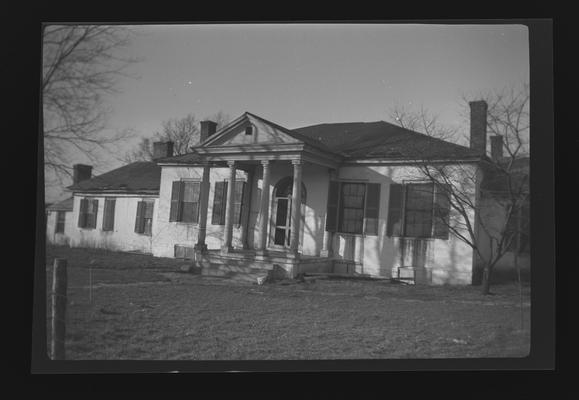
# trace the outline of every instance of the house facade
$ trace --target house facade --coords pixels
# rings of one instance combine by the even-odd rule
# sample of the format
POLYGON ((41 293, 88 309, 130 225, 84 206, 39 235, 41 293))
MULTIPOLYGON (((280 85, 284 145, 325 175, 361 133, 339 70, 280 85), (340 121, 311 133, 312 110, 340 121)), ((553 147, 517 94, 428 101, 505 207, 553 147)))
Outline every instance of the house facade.
POLYGON ((472 249, 448 230, 449 206, 443 192, 421 176, 417 162, 435 163, 476 170, 486 148, 486 124, 471 131, 471 148, 436 139, 384 122, 321 124, 291 130, 247 112, 218 131, 212 121, 201 121, 201 141, 188 154, 172 156, 172 143, 155 143, 154 161, 132 163, 102 175, 72 185, 73 201, 69 245, 77 247, 95 247, 149 253, 155 256, 184 258, 209 271, 225 266, 242 269, 281 269, 291 278, 302 272, 330 272, 385 277, 412 277, 415 282, 431 284, 471 284, 475 265, 472 249))

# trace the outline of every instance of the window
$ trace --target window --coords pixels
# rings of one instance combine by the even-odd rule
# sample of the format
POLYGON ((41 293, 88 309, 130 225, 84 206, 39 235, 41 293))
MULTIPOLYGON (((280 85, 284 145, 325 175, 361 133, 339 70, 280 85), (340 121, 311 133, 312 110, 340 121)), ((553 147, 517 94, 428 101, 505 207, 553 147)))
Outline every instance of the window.
POLYGON ((200 181, 174 181, 172 186, 171 205, 169 222, 176 222, 197 223, 199 215, 200 181))
MULTIPOLYGON (((212 225, 225 225, 225 216, 227 199, 228 183, 227 181, 221 181, 215 183, 214 197, 212 215, 212 225)), ((245 182, 241 181, 235 181, 235 191, 233 207, 233 224, 239 226, 241 223, 241 218, 243 207, 243 200, 245 188, 245 182)))
POLYGON ((64 233, 65 223, 65 218, 66 214, 65 211, 57 211, 56 218, 56 222, 55 233, 64 233))
POLYGON ((448 239, 449 231, 448 227, 450 207, 448 196, 448 185, 435 185, 431 183, 410 183, 406 184, 390 184, 389 212, 387 226, 387 236, 422 238, 433 238, 448 239))
POLYGON ((341 195, 338 231, 346 233, 362 233, 364 208, 365 184, 345 183, 341 185, 341 195))
POLYGON ((329 187, 327 209, 326 230, 334 232, 373 235, 378 235, 378 224, 381 184, 367 183, 355 183, 331 181, 329 187))
POLYGON ((253 127, 249 126, 245 128, 245 135, 252 135, 253 131, 253 127))
POLYGON ((80 207, 79 214, 78 227, 90 229, 91 228, 96 228, 96 222, 98 211, 98 199, 89 199, 85 198, 80 200, 80 207))
MULTIPOLYGON (((512 238, 509 244, 508 251, 519 251, 519 253, 529 253, 530 247, 530 228, 529 220, 530 222, 529 203, 518 206, 515 210, 514 210, 510 219, 507 224, 506 231, 507 235, 512 235, 512 238)), ((505 237, 509 240, 509 236, 505 237)))
POLYGON ((112 198, 112 199, 106 197, 104 205, 103 220, 102 231, 112 231, 114 228, 114 223, 115 209, 116 199, 112 198))
POLYGON ((137 210, 135 226, 135 232, 146 235, 151 236, 152 232, 152 223, 154 203, 153 201, 139 201, 137 205, 137 210))

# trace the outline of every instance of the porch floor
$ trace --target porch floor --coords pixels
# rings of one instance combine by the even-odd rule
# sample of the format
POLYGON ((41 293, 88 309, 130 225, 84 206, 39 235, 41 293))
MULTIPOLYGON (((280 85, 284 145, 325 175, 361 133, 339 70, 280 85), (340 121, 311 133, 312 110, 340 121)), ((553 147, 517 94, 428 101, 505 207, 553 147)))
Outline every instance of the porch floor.
POLYGON ((267 250, 265 255, 258 255, 255 249, 250 249, 246 250, 240 249, 236 249, 224 254, 219 250, 209 250, 198 259, 197 263, 206 273, 220 270, 241 273, 254 273, 259 270, 263 271, 272 270, 276 267, 280 267, 284 269, 289 277, 294 277, 300 273, 309 272, 331 272, 333 265, 333 259, 326 257, 322 257, 300 254, 298 259, 289 256, 288 252, 280 250, 267 250))

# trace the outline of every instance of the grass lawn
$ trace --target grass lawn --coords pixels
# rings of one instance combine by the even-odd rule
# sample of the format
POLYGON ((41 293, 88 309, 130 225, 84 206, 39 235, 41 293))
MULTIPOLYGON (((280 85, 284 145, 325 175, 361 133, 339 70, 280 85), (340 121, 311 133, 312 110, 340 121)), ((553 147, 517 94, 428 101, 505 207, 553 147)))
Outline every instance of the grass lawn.
POLYGON ((525 357, 530 349, 530 287, 523 287, 524 328, 522 329, 518 287, 514 284, 495 285, 492 296, 480 296, 478 287, 427 287, 393 284, 386 281, 366 281, 318 279, 314 282, 257 286, 178 272, 183 261, 133 254, 49 246, 46 253, 47 281, 51 281, 53 257, 68 258, 68 290, 66 359, 176 359, 209 360, 421 358, 525 357))

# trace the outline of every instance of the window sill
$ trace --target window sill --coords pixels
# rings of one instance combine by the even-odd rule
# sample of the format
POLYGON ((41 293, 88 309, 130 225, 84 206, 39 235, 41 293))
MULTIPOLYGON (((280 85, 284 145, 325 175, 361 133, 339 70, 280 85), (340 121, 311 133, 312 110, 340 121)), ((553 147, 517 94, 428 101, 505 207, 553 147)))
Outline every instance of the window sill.
POLYGON ((173 223, 177 225, 194 225, 196 226, 200 224, 197 222, 193 222, 175 221, 170 221, 170 223, 173 223))
POLYGON ((388 236, 386 237, 402 239, 419 240, 426 240, 430 241, 435 240, 448 240, 448 238, 444 238, 426 237, 420 237, 402 236, 398 236, 392 235, 394 236, 388 236))

